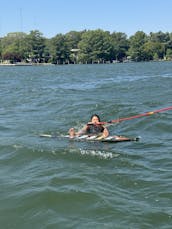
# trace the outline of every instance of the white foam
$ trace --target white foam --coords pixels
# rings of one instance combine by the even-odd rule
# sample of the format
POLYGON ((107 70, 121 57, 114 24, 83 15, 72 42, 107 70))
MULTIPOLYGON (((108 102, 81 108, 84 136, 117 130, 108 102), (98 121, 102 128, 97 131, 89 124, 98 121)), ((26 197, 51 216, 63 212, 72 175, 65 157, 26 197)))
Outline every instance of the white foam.
POLYGON ((120 154, 116 154, 114 155, 113 153, 104 151, 96 150, 86 150, 80 149, 80 153, 83 155, 88 155, 101 158, 106 159, 111 159, 115 157, 118 157, 119 155, 120 154))

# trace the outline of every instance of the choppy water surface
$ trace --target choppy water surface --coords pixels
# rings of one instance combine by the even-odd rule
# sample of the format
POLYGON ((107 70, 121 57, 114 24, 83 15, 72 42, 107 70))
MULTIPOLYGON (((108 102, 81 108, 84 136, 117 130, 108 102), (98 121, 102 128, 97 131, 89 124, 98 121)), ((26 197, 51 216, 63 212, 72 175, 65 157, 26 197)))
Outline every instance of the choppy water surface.
POLYGON ((172 62, 157 63, 136 63, 105 65, 76 65, 60 66, 6 67, 0 66, 0 186, 0 224, 3 229, 36 228, 99 228, 128 228, 153 228, 170 229, 172 224, 172 110, 150 116, 123 122, 117 125, 109 126, 110 133, 131 136, 141 136, 141 140, 137 142, 132 142, 113 144, 78 142, 73 142, 63 137, 70 127, 81 128, 89 119, 91 114, 98 113, 104 121, 125 117, 170 106, 172 106, 172 62), (39 137, 41 133, 54 134, 60 137, 52 139, 39 137))

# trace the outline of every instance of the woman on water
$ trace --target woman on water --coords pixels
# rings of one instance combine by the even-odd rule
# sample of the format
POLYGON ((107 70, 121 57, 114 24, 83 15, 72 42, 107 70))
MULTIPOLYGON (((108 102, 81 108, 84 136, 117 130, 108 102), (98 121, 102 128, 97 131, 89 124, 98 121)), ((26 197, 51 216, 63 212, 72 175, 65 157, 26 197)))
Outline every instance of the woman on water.
POLYGON ((109 136, 109 132, 108 129, 101 124, 100 117, 96 114, 95 114, 91 116, 91 121, 84 126, 80 131, 77 132, 76 133, 74 128, 71 128, 69 131, 70 138, 74 138, 76 136, 80 136, 86 134, 91 135, 89 136, 94 135, 95 135, 99 137, 101 140, 101 138, 105 138, 109 136))
MULTIPOLYGON (((77 136, 81 136, 85 134, 85 135, 92 136, 97 136, 97 139, 103 139, 108 137, 109 136, 109 132, 107 128, 101 124, 100 117, 96 114, 95 114, 91 116, 91 121, 86 124, 80 131, 76 132, 74 128, 69 129, 69 132, 70 138, 73 138, 77 136)), ((123 136, 112 136, 117 140, 122 141, 126 141, 131 140, 130 138, 123 136)))

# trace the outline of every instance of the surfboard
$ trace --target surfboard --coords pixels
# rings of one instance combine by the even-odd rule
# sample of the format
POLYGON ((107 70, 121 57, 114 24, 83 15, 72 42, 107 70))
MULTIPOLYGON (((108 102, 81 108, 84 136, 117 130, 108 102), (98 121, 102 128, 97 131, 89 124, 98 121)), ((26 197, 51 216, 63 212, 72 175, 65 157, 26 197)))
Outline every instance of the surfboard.
POLYGON ((72 141, 83 141, 96 142, 113 143, 123 142, 134 141, 139 141, 140 138, 139 137, 135 137, 131 138, 132 137, 118 136, 109 136, 105 138, 100 138, 96 136, 91 136, 87 135, 77 136, 73 138, 72 137, 71 139, 69 135, 61 136, 57 137, 59 136, 48 134, 41 134, 40 137, 51 138, 59 138, 64 137, 62 138, 67 138, 72 141))

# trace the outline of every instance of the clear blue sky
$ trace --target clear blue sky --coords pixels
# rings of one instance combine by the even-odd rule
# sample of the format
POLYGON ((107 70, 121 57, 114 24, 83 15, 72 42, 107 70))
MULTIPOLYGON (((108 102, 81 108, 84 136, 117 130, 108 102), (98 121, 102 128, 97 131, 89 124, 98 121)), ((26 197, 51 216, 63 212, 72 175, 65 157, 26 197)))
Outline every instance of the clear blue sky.
POLYGON ((85 29, 93 30, 98 28, 112 32, 124 32, 129 36, 134 35, 135 32, 139 31, 143 31, 148 34, 151 32, 157 32, 161 30, 163 32, 172 32, 172 0, 94 0, 12 0, 10 1, 0 0, 0 38, 11 32, 18 32, 20 31, 28 33, 32 30, 38 29, 45 37, 50 38, 60 33, 64 34, 73 30, 76 31, 81 31, 85 29))

